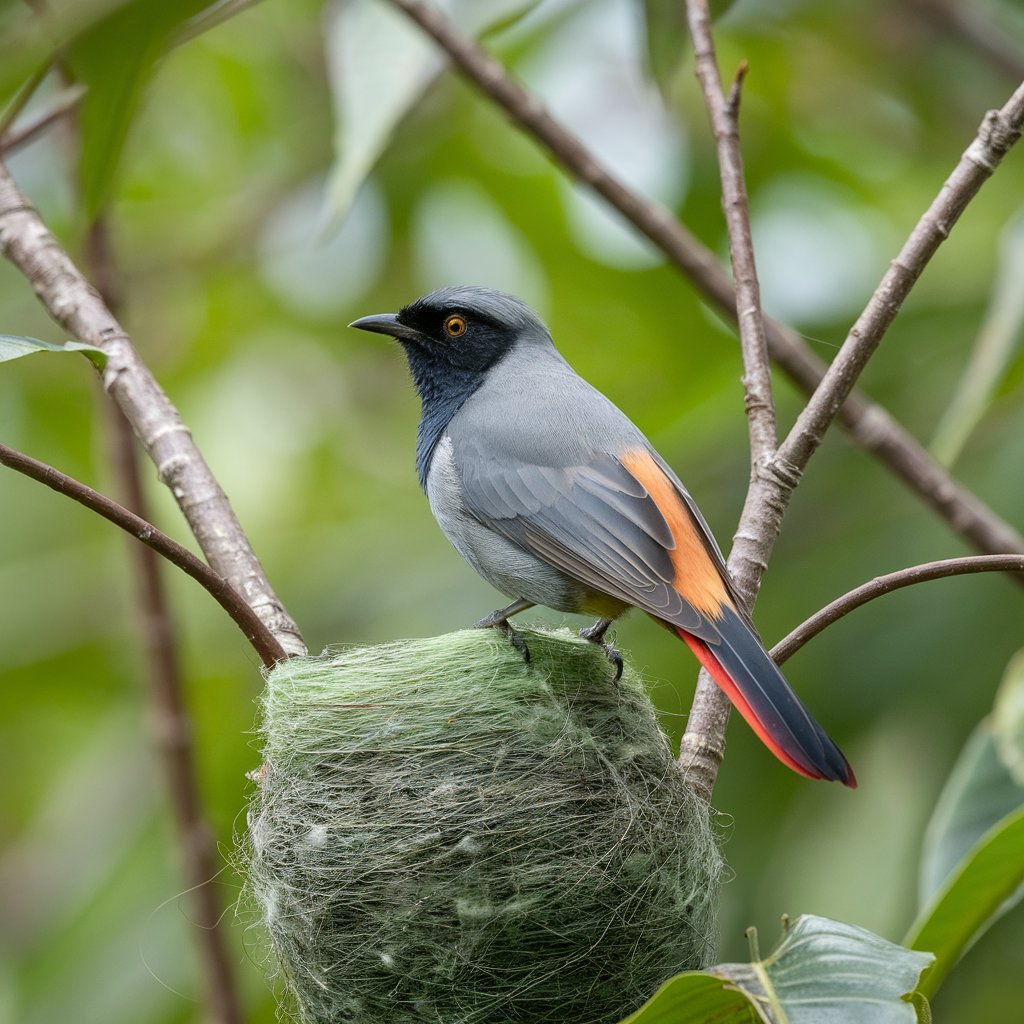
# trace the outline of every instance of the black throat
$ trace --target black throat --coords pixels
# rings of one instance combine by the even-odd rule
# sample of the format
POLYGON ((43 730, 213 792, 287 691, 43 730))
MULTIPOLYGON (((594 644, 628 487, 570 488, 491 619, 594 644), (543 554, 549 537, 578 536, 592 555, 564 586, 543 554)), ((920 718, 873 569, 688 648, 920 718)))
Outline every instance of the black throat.
POLYGON ((448 424, 464 403, 484 381, 487 370, 463 368, 440 364, 414 343, 404 345, 414 385, 421 399, 422 409, 418 430, 416 450, 416 466, 420 484, 425 492, 427 476, 434 451, 448 424))

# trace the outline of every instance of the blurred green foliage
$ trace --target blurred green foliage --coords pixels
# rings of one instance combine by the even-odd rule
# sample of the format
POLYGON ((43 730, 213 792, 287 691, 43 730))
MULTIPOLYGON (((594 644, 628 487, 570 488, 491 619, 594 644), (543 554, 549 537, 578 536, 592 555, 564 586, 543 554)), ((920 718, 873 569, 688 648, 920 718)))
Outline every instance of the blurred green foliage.
MULTIPOLYGON (((430 634, 465 626, 501 600, 448 548, 432 521, 412 470, 416 405, 399 352, 343 325, 358 315, 391 310, 439 283, 481 282, 519 293, 540 308, 567 358, 636 420, 688 484, 726 547, 748 476, 737 344, 685 282, 564 180, 538 151, 464 84, 446 75, 401 126, 337 234, 324 234, 324 201, 334 130, 324 51, 324 5, 312 0, 267 0, 163 58, 139 102, 113 190, 112 221, 130 332, 217 472, 276 587, 311 646, 430 634)), ((0 474, 0 1021, 165 1024, 203 1019, 172 825, 153 752, 127 544, 108 524, 18 476, 0 474)), ((921 835, 944 779, 1021 641, 1021 590, 1002 578, 979 576, 903 590, 835 625, 789 663, 787 673, 857 768, 859 791, 808 783, 779 767, 738 721, 715 795, 734 879, 725 889, 721 959, 746 960, 743 927, 756 923, 769 942, 781 913, 833 916, 898 941, 913 917, 921 835)), ((723 69, 749 59, 742 134, 766 304, 829 357, 905 235, 973 135, 982 112, 1002 103, 1014 85, 964 38, 941 30, 913 4, 868 0, 739 0, 717 26, 723 69)), ((548 2, 490 44, 622 175, 673 205, 708 245, 725 254, 715 158, 696 88, 685 79, 670 110, 642 74, 645 50, 639 1, 548 2)), ((788 515, 755 615, 769 642, 841 592, 882 571, 966 550, 944 525, 837 431, 814 461, 788 515)), ((922 438, 930 437, 958 383, 990 297, 1003 227, 1022 204, 1024 164, 1018 151, 986 186, 920 283, 865 376, 865 387, 922 438)), ((257 766, 252 737, 259 662, 221 612, 190 580, 172 576, 204 795, 225 853, 243 824, 245 772, 257 766)), ((112 487, 97 385, 84 360, 44 359, 5 363, 0 374, 0 437, 109 492, 112 487)), ((957 473, 1009 521, 1024 526, 1024 360, 1015 355, 957 465, 957 473)), ((1007 915, 971 951, 934 1000, 939 1020, 1004 1020, 1019 1008, 1024 914, 1007 915)), ((18 180, 62 240, 77 253, 84 235, 68 138, 58 129, 10 159, 18 180)), ((621 623, 616 638, 652 679, 667 729, 678 740, 697 667, 680 643, 638 616, 621 623)), ((258 930, 228 909, 235 956, 253 1022, 275 1019, 258 930)), ((19 275, 0 266, 0 332, 63 342, 19 275)), ((0 79, 7 96, 38 59, 14 3, 0 7, 8 61, 0 79)), ((976 6, 1024 49, 1024 19, 1013 0, 979 0, 976 6)), ((187 542, 178 511, 150 473, 158 525, 187 542)), ((790 422, 801 400, 779 380, 780 419, 790 422)), ((226 864, 218 883, 229 908, 240 884, 226 864)), ((115 76, 129 56, 111 45, 107 70, 115 76)), ((28 116, 60 87, 48 80, 28 116)))

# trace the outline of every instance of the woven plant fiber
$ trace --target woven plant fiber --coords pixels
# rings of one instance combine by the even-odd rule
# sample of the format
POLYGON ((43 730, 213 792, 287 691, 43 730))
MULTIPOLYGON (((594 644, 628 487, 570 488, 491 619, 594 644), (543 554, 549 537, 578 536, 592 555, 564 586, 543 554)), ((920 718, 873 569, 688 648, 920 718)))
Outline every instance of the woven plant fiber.
POLYGON ((640 679, 628 666, 618 686, 603 652, 568 632, 524 632, 533 658, 528 665, 495 630, 470 630, 438 637, 330 652, 283 662, 268 676, 262 727, 264 763, 250 813, 248 875, 288 991, 285 1010, 306 1024, 503 1024, 512 1022, 613 1024, 636 1008, 669 976, 711 961, 721 860, 707 810, 684 783, 640 679))

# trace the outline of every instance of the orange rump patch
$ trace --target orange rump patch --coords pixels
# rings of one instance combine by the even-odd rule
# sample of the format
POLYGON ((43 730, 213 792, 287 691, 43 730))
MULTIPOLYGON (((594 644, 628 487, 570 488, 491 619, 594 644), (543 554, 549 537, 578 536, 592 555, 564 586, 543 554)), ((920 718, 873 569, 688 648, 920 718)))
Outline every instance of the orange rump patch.
POLYGON ((646 450, 632 450, 619 457, 621 463, 636 480, 643 485, 663 516, 675 541, 675 545, 670 554, 675 573, 673 583, 677 591, 692 607, 705 616, 717 617, 723 605, 732 606, 725 583, 705 546, 700 527, 674 485, 646 450))

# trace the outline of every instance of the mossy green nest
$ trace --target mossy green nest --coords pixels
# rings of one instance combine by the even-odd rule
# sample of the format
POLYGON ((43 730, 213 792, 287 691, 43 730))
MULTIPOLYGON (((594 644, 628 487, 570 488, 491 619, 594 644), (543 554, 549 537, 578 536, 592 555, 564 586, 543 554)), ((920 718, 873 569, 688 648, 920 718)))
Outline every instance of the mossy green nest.
POLYGON ((628 669, 618 686, 601 651, 568 633, 525 633, 533 658, 528 665, 495 630, 471 631, 286 661, 269 675, 264 707, 264 766, 250 817, 250 880, 299 1018, 311 1024, 504 1024, 512 1021, 612 1024, 633 1010, 669 976, 711 960, 721 861, 706 809, 685 785, 639 678, 628 669))

